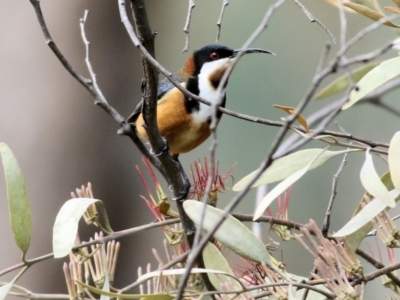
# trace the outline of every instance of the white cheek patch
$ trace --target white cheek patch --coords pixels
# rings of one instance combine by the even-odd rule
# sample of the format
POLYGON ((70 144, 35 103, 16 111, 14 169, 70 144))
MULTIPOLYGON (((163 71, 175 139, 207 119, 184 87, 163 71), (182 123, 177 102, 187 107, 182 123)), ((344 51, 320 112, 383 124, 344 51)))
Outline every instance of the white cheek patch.
MULTIPOLYGON (((212 73, 216 70, 224 66, 229 60, 229 58, 220 59, 215 61, 204 63, 198 76, 199 88, 200 93, 199 94, 200 97, 203 98, 211 103, 216 103, 220 100, 216 89, 210 83, 209 79, 212 73)), ((193 114, 193 118, 195 122, 204 122, 208 120, 211 116, 211 107, 200 102, 199 111, 193 114)))

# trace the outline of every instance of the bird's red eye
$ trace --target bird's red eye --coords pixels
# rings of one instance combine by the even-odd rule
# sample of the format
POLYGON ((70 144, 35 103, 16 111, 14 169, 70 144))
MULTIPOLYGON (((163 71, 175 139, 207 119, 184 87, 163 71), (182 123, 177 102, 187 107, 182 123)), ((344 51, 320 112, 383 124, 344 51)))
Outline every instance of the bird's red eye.
POLYGON ((219 54, 217 52, 214 52, 210 54, 210 58, 214 60, 220 59, 218 58, 220 57, 219 54))

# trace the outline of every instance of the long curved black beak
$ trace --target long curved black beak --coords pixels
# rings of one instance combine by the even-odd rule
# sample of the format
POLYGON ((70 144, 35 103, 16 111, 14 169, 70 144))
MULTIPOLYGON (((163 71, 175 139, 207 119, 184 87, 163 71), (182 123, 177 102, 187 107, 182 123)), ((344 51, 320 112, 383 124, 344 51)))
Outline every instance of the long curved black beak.
POLYGON ((276 54, 270 51, 264 49, 258 48, 249 48, 243 51, 240 49, 234 50, 232 57, 232 58, 237 56, 240 53, 242 53, 242 55, 253 53, 262 53, 276 55, 276 54))

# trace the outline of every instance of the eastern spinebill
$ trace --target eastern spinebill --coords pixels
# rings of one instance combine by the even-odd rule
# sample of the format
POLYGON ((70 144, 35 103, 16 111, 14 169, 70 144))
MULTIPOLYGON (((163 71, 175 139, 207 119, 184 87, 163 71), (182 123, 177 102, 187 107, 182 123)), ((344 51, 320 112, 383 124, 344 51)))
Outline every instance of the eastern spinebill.
MULTIPOLYGON (((185 95, 169 81, 165 78, 160 84, 158 88, 157 117, 157 123, 161 135, 166 139, 169 151, 173 155, 189 152, 201 144, 211 135, 210 124, 213 111, 210 106, 190 98, 185 95)), ((182 86, 192 93, 201 97, 211 103, 215 103, 221 99, 217 90, 221 80, 228 67, 237 59, 238 55, 241 50, 234 50, 221 45, 212 44, 203 47, 195 51, 188 58, 184 66, 174 78, 181 82, 182 86)), ((139 103, 135 110, 129 118, 128 121, 135 124, 138 135, 147 141, 148 137, 143 126, 142 103, 139 103)), ((242 51, 243 54, 254 53, 265 53, 274 54, 266 50, 253 48, 249 48, 242 51)), ((220 105, 224 108, 226 100, 226 83, 222 90, 223 99, 220 105)), ((218 122, 223 114, 218 110, 217 114, 218 122)))

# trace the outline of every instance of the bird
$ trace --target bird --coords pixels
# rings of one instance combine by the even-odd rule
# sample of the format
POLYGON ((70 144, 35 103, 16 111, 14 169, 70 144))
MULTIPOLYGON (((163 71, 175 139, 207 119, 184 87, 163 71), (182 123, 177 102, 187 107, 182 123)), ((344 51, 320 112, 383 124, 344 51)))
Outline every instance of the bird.
MULTIPOLYGON (((182 153, 187 153, 200 145, 211 135, 210 124, 213 112, 211 107, 194 99, 190 99, 184 94, 165 77, 158 87, 157 116, 157 123, 161 136, 166 140, 168 149, 171 155, 177 156, 182 153)), ((180 82, 181 86, 196 95, 214 104, 220 101, 221 94, 217 91, 221 80, 225 72, 238 56, 239 53, 245 54, 252 53, 263 53, 274 54, 271 52, 263 49, 255 48, 248 48, 241 51, 240 49, 234 50, 225 46, 217 44, 209 44, 193 52, 187 59, 183 67, 178 73, 173 75, 174 79, 180 82)), ((144 122, 142 114, 142 103, 141 101, 128 119, 128 122, 135 125, 138 136, 145 140, 149 140, 144 127, 144 122)), ((225 108, 227 80, 222 90, 223 99, 220 105, 225 108)), ((222 115, 218 110, 217 115, 218 123, 222 115)))

